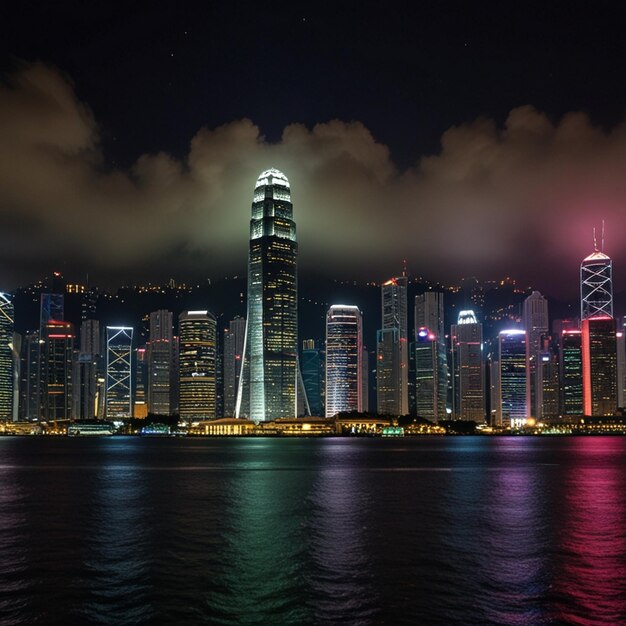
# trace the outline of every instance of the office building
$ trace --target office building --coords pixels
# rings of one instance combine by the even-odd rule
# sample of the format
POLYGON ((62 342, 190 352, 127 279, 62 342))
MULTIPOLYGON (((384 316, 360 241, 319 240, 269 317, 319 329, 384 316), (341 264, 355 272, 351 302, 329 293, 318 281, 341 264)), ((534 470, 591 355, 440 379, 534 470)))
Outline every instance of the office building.
POLYGON ((582 320, 582 360, 583 382, 583 412, 585 416, 610 416, 616 414, 618 397, 617 344, 615 321, 612 317, 596 315, 582 320))
POLYGON ((105 410, 106 418, 110 420, 128 418, 133 417, 132 379, 133 328, 122 326, 106 326, 106 401, 105 410))
POLYGON ((250 225, 250 245, 249 249, 247 321, 244 354, 248 364, 244 369, 237 401, 236 416, 243 416, 242 404, 252 421, 267 421, 283 417, 295 417, 297 413, 297 375, 298 361, 297 322, 297 254, 298 250, 289 181, 283 173, 271 168, 260 175, 255 186, 250 225))
POLYGON ((165 310, 158 310, 150 314, 150 338, 148 346, 148 413, 162 415, 171 415, 170 395, 172 360, 173 320, 172 312, 165 310))
POLYGON ((464 310, 459 313, 457 324, 451 326, 451 334, 452 383, 453 387, 452 398, 453 402, 452 415, 454 419, 474 421, 480 423, 485 421, 486 408, 485 401, 485 368, 483 356, 483 340, 482 325, 477 320, 473 310, 464 310))
POLYGON ((16 362, 14 356, 14 310, 12 301, 9 295, 4 293, 0 293, 0 421, 14 421, 14 396, 17 392, 17 388, 15 384, 16 362))
POLYGON ((206 310, 184 311, 179 317, 179 412, 181 420, 216 419, 216 340, 217 330, 215 317, 206 310))
POLYGON ((438 395, 431 405, 430 400, 426 401, 432 407, 439 419, 445 419, 447 415, 448 385, 448 370, 446 340, 444 330, 444 304, 443 293, 428 291, 415 297, 415 329, 416 355, 420 353, 420 362, 416 359, 416 379, 423 382, 421 390, 416 382, 415 394, 417 414, 421 415, 420 411, 425 408, 424 385, 429 388, 427 372, 424 368, 428 361, 426 354, 426 343, 434 340, 435 361, 432 374, 433 387, 438 395), (426 334, 419 335, 422 330, 426 330, 426 334), (422 398, 418 397, 421 391, 422 398))
POLYGON ((527 381, 528 405, 531 415, 537 417, 541 416, 543 382, 540 376, 544 369, 538 362, 542 344, 542 337, 548 333, 549 326, 548 313, 548 301, 539 291, 534 291, 524 300, 522 318, 526 335, 527 365, 526 363, 527 381))
POLYGON ((408 392, 408 372, 409 368, 408 347, 407 294, 407 278, 403 276, 389 279, 381 287, 382 328, 377 332, 377 357, 376 361, 377 381, 377 410, 378 414, 399 415, 405 415, 409 413, 408 392))
POLYGON ((506 330, 499 333, 499 405, 500 415, 497 421, 505 427, 514 427, 523 424, 528 416, 528 409, 526 359, 526 332, 522 330, 506 330))
POLYGON ((362 314, 358 307, 347 305, 332 305, 327 313, 326 326, 326 402, 325 413, 326 417, 332 417, 341 412, 363 411, 362 395, 363 391, 363 384, 362 367, 363 363, 362 314))

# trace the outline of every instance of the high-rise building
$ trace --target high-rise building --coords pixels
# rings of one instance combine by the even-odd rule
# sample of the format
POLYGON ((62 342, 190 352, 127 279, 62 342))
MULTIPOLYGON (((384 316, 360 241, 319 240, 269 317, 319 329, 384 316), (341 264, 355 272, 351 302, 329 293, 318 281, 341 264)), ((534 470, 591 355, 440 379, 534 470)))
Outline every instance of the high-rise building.
POLYGON ((43 366, 41 384, 41 394, 43 413, 43 418, 48 421, 72 418, 72 367, 74 344, 74 329, 71 323, 51 319, 44 325, 44 342, 42 346, 42 358, 43 366))
POLYGON ((183 311, 179 317, 179 412, 182 420, 215 419, 216 415, 216 340, 217 330, 215 317, 206 310, 183 311))
POLYGON ((482 334, 482 324, 478 323, 473 310, 466 310, 459 313, 457 324, 451 326, 451 339, 453 399, 453 407, 452 414, 455 419, 484 422, 486 409, 485 402, 485 368, 483 356, 482 334))
POLYGON ((300 362, 304 388, 308 399, 312 416, 322 416, 322 365, 320 351, 316 346, 316 342, 312 339, 307 339, 302 342, 302 349, 300 362))
POLYGON ((40 385, 41 383, 41 350, 43 341, 40 338, 39 331, 24 333, 21 348, 20 385, 19 412, 19 419, 23 421, 32 421, 39 420, 41 416, 40 385))
POLYGON ((522 317, 526 336, 527 363, 526 367, 527 379, 528 406, 531 414, 537 418, 541 416, 543 382, 540 376, 544 369, 538 362, 541 349, 541 338, 548 332, 549 326, 547 299, 538 291, 534 291, 524 300, 522 317))
POLYGON ((105 410, 107 419, 129 418, 133 416, 132 387, 132 358, 133 328, 121 326, 106 326, 106 405, 105 410))
POLYGON ((560 414, 564 417, 583 416, 583 385, 582 362, 582 340, 581 331, 576 329, 562 330, 558 338, 559 344, 559 379, 560 401, 560 414))
POLYGON ((535 381, 538 391, 537 395, 541 400, 537 409, 536 418, 543 420, 556 420, 559 415, 559 365, 558 352, 555 350, 549 335, 544 337, 542 349, 538 354, 535 381))
POLYGON ((363 347, 361 353, 361 409, 364 413, 369 411, 369 353, 365 345, 363 347))
POLYGON ((236 416, 242 415, 242 404, 248 409, 250 420, 267 421, 282 417, 293 417, 297 415, 297 373, 298 363, 297 322, 297 252, 296 233, 289 181, 283 173, 271 168, 260 175, 255 186, 250 225, 247 320, 244 354, 249 366, 244 366, 237 403, 236 416))
MULTIPOLYGON (((422 352, 422 364, 416 362, 416 378, 420 369, 420 377, 426 375, 423 368, 426 363, 424 353, 426 349, 425 344, 434 337, 434 346, 436 361, 433 372, 434 382, 434 387, 437 393, 436 408, 437 419, 443 419, 447 418, 448 376, 448 371, 446 341, 444 329, 444 308, 443 293, 428 291, 415 297, 415 329, 416 355, 422 352), (426 329, 426 335, 419 336, 421 329, 426 329)), ((416 400, 417 414, 421 416, 419 407, 424 407, 424 398, 418 399, 419 390, 416 383, 416 400)))
POLYGON ((626 397, 626 335, 623 324, 616 334, 617 348, 617 374, 618 396, 618 408, 624 408, 626 397))
POLYGON ((407 278, 403 276, 387 280, 381 287, 382 328, 377 335, 377 410, 379 414, 405 415, 409 413, 408 398, 408 372, 409 366, 408 355, 407 288, 407 278))
POLYGON ((0 293, 0 421, 12 421, 14 418, 14 393, 18 392, 15 386, 15 361, 13 351, 14 319, 14 313, 13 304, 8 294, 0 293))
POLYGON ((149 413, 161 415, 170 415, 170 384, 172 364, 173 317, 171 312, 166 310, 158 310, 150 314, 150 339, 148 347, 148 409, 149 413))
POLYGON ((618 397, 617 386, 617 345, 615 321, 612 317, 597 315, 582 320, 582 359, 583 381, 583 411, 586 416, 609 416, 616 414, 618 397))
POLYGON ((582 261, 580 271, 581 295, 581 321, 591 317, 604 316, 613 317, 612 263, 611 259, 605 254, 597 249, 582 261))
POLYGON ((145 419, 148 415, 147 393, 149 376, 148 371, 148 350, 146 346, 140 346, 135 351, 135 387, 133 397, 133 418, 145 419))
POLYGON ((238 316, 229 322, 229 327, 224 329, 223 340, 223 377, 224 417, 231 417, 235 415, 236 407, 237 393, 243 361, 243 357, 245 330, 246 322, 244 318, 238 316))
POLYGON ((445 395, 440 388, 446 384, 441 375, 440 360, 440 346, 436 334, 426 327, 422 327, 417 330, 415 345, 415 384, 416 412, 418 416, 432 421, 445 420, 447 416, 446 411, 445 395))
POLYGON ((332 305, 327 313, 326 328, 326 400, 325 417, 332 417, 340 412, 363 411, 362 397, 362 353, 363 349, 362 330, 362 314, 357 306, 343 305, 332 305))
POLYGON ((80 349, 76 357, 75 365, 75 372, 73 384, 73 418, 78 419, 94 419, 98 414, 98 387, 97 383, 100 366, 101 348, 99 320, 84 320, 80 328, 80 349))
POLYGON ((504 427, 511 427, 519 424, 528 417, 526 359, 526 332, 522 330, 506 330, 499 333, 499 408, 501 415, 498 420, 504 427))

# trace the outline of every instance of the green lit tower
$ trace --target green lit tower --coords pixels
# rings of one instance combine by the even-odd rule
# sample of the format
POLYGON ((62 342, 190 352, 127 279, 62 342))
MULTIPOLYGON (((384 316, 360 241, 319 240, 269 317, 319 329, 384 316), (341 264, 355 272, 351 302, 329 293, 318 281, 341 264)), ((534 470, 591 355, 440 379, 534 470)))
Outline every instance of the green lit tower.
POLYGON ((283 173, 275 169, 269 169, 260 175, 255 186, 250 227, 248 279, 247 321, 244 343, 244 366, 237 399, 236 416, 246 416, 255 421, 268 421, 283 417, 297 416, 297 375, 298 371, 297 348, 297 258, 296 227, 294 223, 289 181, 283 173))

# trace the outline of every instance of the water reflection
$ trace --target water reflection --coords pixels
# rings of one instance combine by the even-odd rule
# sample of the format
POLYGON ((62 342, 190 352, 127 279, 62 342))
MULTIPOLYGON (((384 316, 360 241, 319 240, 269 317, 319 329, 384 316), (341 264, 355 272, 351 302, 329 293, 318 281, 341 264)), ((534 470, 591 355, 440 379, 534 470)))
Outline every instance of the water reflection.
POLYGON ((224 547, 219 559, 221 566, 214 573, 214 586, 207 596, 212 623, 231 624, 269 624, 279 616, 281 623, 310 623, 310 613, 302 600, 306 597, 306 556, 309 539, 305 506, 308 479, 302 472, 290 468, 279 461, 286 442, 269 439, 237 442, 241 461, 237 466, 244 471, 235 471, 224 481, 230 495, 222 518, 224 547))
POLYGON ((565 479, 563 519, 559 534, 560 551, 556 562, 554 590, 556 598, 555 605, 556 618, 560 621, 585 625, 626 623, 626 479, 624 475, 623 445, 620 439, 580 437, 571 440, 572 466, 565 479))
POLYGON ((136 447, 131 440, 103 441, 97 451, 101 468, 93 485, 90 522, 83 531, 86 552, 83 569, 85 576, 84 584, 87 594, 86 602, 79 609, 78 617, 94 623, 138 623, 152 617, 152 610, 148 599, 149 589, 147 582, 148 566, 151 548, 148 529, 150 522, 145 500, 145 476, 133 462, 136 447))
POLYGON ((531 438, 505 439, 501 438, 493 441, 494 463, 485 477, 489 484, 484 511, 485 519, 484 552, 482 562, 485 594, 480 598, 487 620, 495 623, 523 625, 545 623, 546 617, 542 599, 548 588, 548 573, 549 519, 545 485, 542 479, 546 471, 535 453, 538 444, 531 438))
POLYGON ((377 610, 378 603, 370 562, 373 547, 368 543, 367 530, 372 494, 363 483, 364 461, 359 458, 360 446, 349 441, 324 440, 319 447, 319 471, 309 499, 311 509, 309 513, 310 524, 312 568, 309 578, 310 602, 316 623, 370 623, 377 610))

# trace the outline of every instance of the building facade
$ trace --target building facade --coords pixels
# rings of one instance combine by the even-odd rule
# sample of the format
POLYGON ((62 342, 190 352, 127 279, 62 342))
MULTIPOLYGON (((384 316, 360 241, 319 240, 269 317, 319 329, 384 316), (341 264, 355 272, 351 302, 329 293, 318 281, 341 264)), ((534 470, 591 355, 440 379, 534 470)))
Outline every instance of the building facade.
POLYGON ((246 360, 237 401, 236 416, 244 416, 245 411, 252 421, 267 421, 282 417, 295 417, 297 413, 297 379, 298 357, 297 322, 297 254, 298 250, 289 181, 283 173, 271 168, 260 175, 255 186, 250 225, 247 320, 244 354, 246 360))
POLYGON ((340 412, 363 411, 362 395, 363 386, 362 375, 362 353, 363 349, 362 328, 362 314, 358 307, 347 305, 332 305, 327 313, 326 326, 326 392, 325 399, 326 403, 325 412, 326 417, 332 417, 340 412))
POLYGON ((186 311, 179 316, 179 411, 181 420, 216 419, 216 341, 217 337, 216 318, 206 310, 186 311))
POLYGON ((485 365, 483 357, 483 339, 482 324, 478 323, 474 312, 469 310, 459 312, 458 323, 451 326, 451 347, 453 398, 452 415, 454 419, 474 421, 480 423, 485 421, 486 408, 485 397, 485 365))
POLYGON ((105 411, 107 419, 121 419, 133 417, 132 380, 133 328, 121 326, 106 326, 106 402, 105 411))

